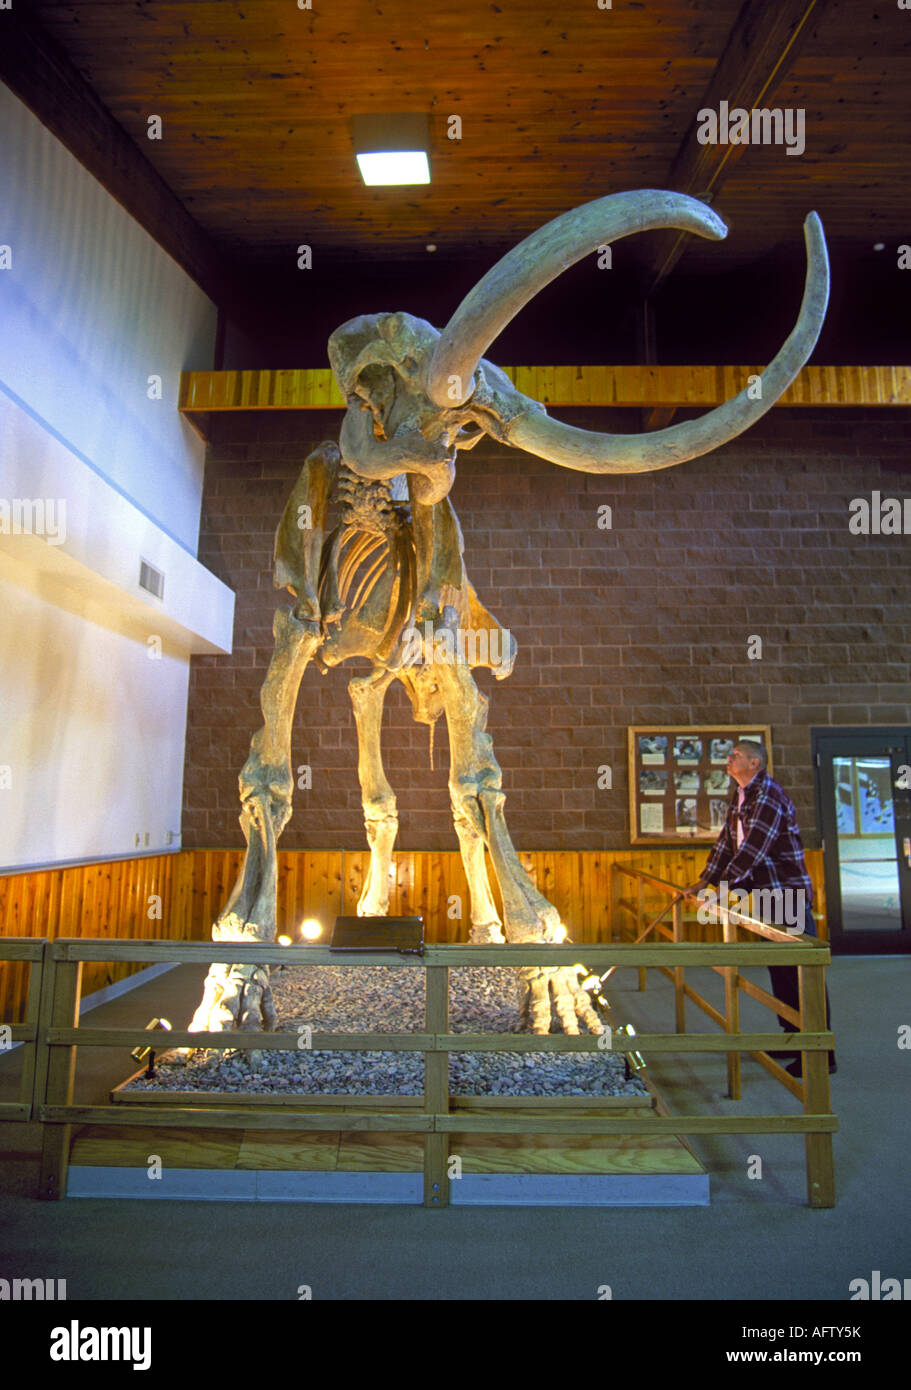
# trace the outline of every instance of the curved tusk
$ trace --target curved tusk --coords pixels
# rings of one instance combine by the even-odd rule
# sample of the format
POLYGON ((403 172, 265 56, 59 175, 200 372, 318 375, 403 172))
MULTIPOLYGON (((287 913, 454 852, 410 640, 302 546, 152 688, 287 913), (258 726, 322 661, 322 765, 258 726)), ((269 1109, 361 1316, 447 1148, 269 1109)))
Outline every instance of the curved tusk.
POLYGON ((761 375, 761 400, 750 399, 746 390, 705 415, 656 432, 638 435, 609 435, 577 429, 550 418, 539 409, 518 416, 509 424, 508 443, 556 464, 589 473, 645 472, 668 467, 705 454, 736 437, 762 417, 788 388, 810 356, 817 341, 827 307, 829 288, 829 270, 824 232, 818 215, 811 211, 804 224, 808 263, 805 289, 798 322, 778 354, 761 375))
POLYGON ((440 335, 428 373, 427 395, 440 408, 462 405, 472 393, 474 372, 485 351, 520 309, 562 272, 594 250, 633 233, 670 227, 714 239, 723 239, 728 232, 724 223, 708 206, 684 194, 656 190, 641 190, 606 196, 561 215, 519 243, 484 276, 462 302, 440 335))

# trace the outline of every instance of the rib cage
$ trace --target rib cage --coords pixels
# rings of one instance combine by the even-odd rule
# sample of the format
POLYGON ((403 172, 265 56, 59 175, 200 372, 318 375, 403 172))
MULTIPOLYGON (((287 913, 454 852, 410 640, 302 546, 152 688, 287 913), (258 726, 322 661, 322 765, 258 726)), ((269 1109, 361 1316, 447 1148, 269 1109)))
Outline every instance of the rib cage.
POLYGON ((342 531, 336 555, 338 579, 338 594, 341 601, 351 611, 356 612, 368 599, 385 568, 390 556, 389 546, 385 535, 364 531, 357 527, 349 526, 342 531), (353 599, 348 600, 353 591, 353 599))

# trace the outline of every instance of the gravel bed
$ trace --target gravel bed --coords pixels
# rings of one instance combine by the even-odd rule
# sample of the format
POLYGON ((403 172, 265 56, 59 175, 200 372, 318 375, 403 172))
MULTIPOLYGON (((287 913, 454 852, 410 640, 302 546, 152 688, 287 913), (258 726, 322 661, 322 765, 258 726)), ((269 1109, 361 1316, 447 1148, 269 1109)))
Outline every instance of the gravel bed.
MULTIPOLYGON (((422 1095, 424 1064, 422 1054, 382 1051, 335 1053, 302 1047, 292 1052, 262 1051, 263 1064, 253 1072, 242 1053, 194 1054, 187 1064, 156 1063, 156 1078, 135 1080, 126 1089, 133 1091, 168 1090, 226 1092, 381 1095, 386 1094, 422 1095)), ((306 1024, 315 1032, 422 1032, 424 1027, 424 972, 410 967, 303 967, 277 969, 271 976, 278 1031, 294 1032, 306 1024)), ((451 1052, 450 1057, 450 1090, 453 1095, 644 1095, 647 1089, 634 1076, 626 1082, 623 1057, 607 1050, 579 1054, 451 1052)), ((519 1024, 517 972, 509 967, 463 967, 450 970, 450 1032, 524 1033, 519 1024)))

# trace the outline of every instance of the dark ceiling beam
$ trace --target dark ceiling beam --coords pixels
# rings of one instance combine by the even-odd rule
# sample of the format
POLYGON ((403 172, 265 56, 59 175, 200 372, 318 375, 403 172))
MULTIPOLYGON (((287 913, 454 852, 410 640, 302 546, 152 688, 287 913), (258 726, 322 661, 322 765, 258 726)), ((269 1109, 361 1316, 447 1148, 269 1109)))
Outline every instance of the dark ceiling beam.
MULTIPOLYGON (((810 21, 817 23, 827 0, 746 0, 736 19, 725 48, 697 108, 718 111, 721 101, 748 110, 772 106, 772 95, 814 31, 810 21)), ((697 138, 697 124, 694 120, 680 146, 662 187, 715 203, 724 180, 747 147, 742 144, 700 144, 697 138)), ((690 233, 667 232, 655 237, 644 279, 646 297, 652 296, 673 269, 684 250, 690 233)))
POLYGON ((245 306, 234 294, 235 270, 193 218, 49 34, 17 5, 0 15, 0 78, 140 225, 179 264, 220 309, 225 309, 241 323, 247 318, 245 306))

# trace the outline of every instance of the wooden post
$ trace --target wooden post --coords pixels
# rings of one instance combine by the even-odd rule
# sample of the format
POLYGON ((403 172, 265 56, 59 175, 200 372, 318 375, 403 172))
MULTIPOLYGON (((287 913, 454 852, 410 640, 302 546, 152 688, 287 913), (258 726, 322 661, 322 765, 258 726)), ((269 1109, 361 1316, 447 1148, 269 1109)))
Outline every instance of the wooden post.
MULTIPOLYGON (((42 1014, 36 1082, 36 1099, 39 1119, 43 1119, 43 1106, 72 1105, 76 1055, 76 1046, 48 1046, 44 1040, 47 1027, 72 1028, 78 1026, 83 962, 55 960, 53 943, 46 951, 44 969, 45 980, 41 1000, 42 1014), (43 1096, 37 1085, 43 1076, 45 1080, 43 1096)), ((39 1198, 59 1201, 65 1194, 72 1125, 44 1122, 42 1133, 42 1156, 39 1198)))
MULTIPOLYGON (((831 1133, 814 1133, 805 1135, 808 1194, 809 1206, 819 1208, 833 1207, 835 1203, 834 1165, 831 1133)), ((805 1032, 827 1032, 825 1001, 825 970, 823 966, 798 966, 801 1007, 801 1029, 805 1032)), ((803 1053, 804 1109, 806 1115, 828 1114, 831 1109, 827 1051, 812 1051, 803 1053)))
MULTIPOLYGON (((448 1174, 449 1136, 444 1131, 425 1134, 424 1145, 424 1205, 428 1207, 443 1207, 449 1205, 449 1178, 448 1174)), ((449 1033, 449 975, 447 966, 425 968, 425 1032, 436 1035, 449 1033)), ((449 1114, 449 1053, 444 1051, 428 1051, 424 1053, 425 1077, 424 1084, 425 1114, 449 1114)))
MULTIPOLYGON (((40 958, 29 961, 29 981, 24 1023, 35 1028, 35 1042, 25 1042, 23 1065, 20 1087, 20 1100, 29 1106, 29 1119, 36 1119, 37 1107, 43 1095, 37 1090, 38 1070, 39 1032, 41 1021, 41 1001, 45 980, 45 962, 50 950, 49 943, 45 940, 40 958)), ((46 1068, 42 1075, 42 1087, 46 1074, 46 1068)))
MULTIPOLYGON (((725 1025, 728 1034, 740 1032, 739 1011, 739 971, 736 965, 725 969, 725 1025)), ((741 1054, 737 1052, 728 1052, 727 1057, 728 1098, 735 1100, 741 1099, 741 1054)), ((730 914, 723 909, 723 935, 725 943, 737 943, 737 929, 730 919, 730 914)))
MULTIPOLYGON (((677 1033, 686 1033, 685 1006, 685 968, 680 965, 674 967, 675 1001, 675 1025, 677 1033)), ((683 908, 682 901, 677 901, 673 907, 673 938, 676 945, 683 941, 683 927, 682 918, 683 908)))

